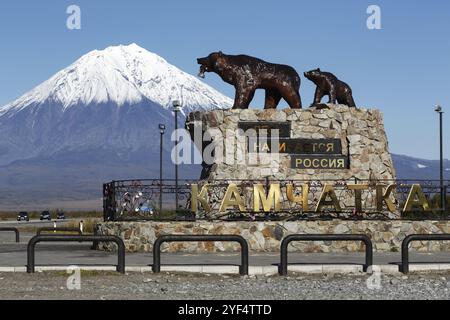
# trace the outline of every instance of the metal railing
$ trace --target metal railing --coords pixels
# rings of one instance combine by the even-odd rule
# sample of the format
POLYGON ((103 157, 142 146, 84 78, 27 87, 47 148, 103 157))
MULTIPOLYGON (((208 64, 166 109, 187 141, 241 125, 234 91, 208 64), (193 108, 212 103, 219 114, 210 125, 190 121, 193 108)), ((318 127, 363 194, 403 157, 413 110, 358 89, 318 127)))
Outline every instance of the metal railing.
POLYGON ((13 227, 2 227, 1 229, 0 227, 0 232, 14 232, 15 234, 15 239, 16 243, 19 243, 20 241, 20 233, 18 229, 13 227))
MULTIPOLYGON (((433 215, 432 219, 450 219, 450 211, 440 207, 438 200, 442 191, 446 195, 450 184, 450 180, 445 180, 442 186, 438 180, 409 179, 385 180, 362 180, 353 177, 345 180, 292 180, 256 179, 243 181, 234 179, 208 181, 208 197, 210 201, 211 212, 207 212, 200 206, 198 212, 191 212, 191 184, 198 184, 200 189, 206 181, 180 179, 177 187, 174 180, 164 179, 161 186, 160 179, 148 179, 113 181, 103 185, 103 208, 105 221, 150 220, 162 221, 167 220, 227 220, 231 219, 253 221, 254 217, 265 220, 271 220, 289 218, 300 220, 310 219, 337 218, 348 220, 359 219, 385 220, 400 219, 399 215, 407 199, 412 185, 418 183, 430 204, 430 211, 427 215, 433 215), (256 212, 248 205, 244 213, 237 210, 227 210, 226 214, 218 212, 224 193, 231 182, 238 185, 239 192, 246 198, 252 197, 254 184, 263 184, 267 190, 270 184, 280 184, 282 208, 272 215, 266 213, 256 212), (398 214, 396 219, 385 210, 379 210, 377 191, 377 186, 386 186, 396 185, 391 194, 398 214), (332 185, 339 203, 344 204, 339 213, 330 206, 319 212, 314 212, 325 184, 332 185), (287 197, 287 185, 293 185, 295 194, 303 184, 308 186, 308 192, 311 196, 306 210, 300 203, 290 201, 287 197), (355 199, 355 192, 346 187, 351 184, 360 184, 369 187, 361 191, 361 208, 355 211, 355 205, 347 203, 346 199, 355 199), (180 208, 174 209, 175 195, 178 190, 180 208), (161 213, 158 204, 162 196, 164 209, 161 213)), ((414 209, 406 212, 410 219, 416 219, 415 214, 420 211, 414 209)), ((428 218, 418 216, 423 220, 428 218)))
POLYGON ((85 235, 81 236, 69 235, 37 235, 32 238, 29 242, 27 248, 27 273, 35 273, 35 247, 37 243, 42 242, 90 242, 94 241, 105 242, 113 242, 117 244, 118 248, 118 263, 116 268, 117 272, 124 274, 125 272, 125 246, 123 241, 120 237, 116 236, 101 236, 85 235))
POLYGON ((79 234, 77 235, 83 235, 82 231, 78 228, 72 228, 64 227, 58 228, 46 227, 42 227, 44 228, 39 228, 37 231, 37 235, 40 235, 45 232, 54 232, 52 233, 61 232, 75 232, 79 234))
POLYGON ((367 269, 373 264, 373 254, 372 243, 368 236, 360 234, 343 234, 339 235, 331 234, 295 234, 287 236, 283 239, 281 244, 280 251, 280 258, 279 275, 287 275, 288 271, 288 246, 291 242, 296 241, 360 241, 364 242, 365 246, 365 263, 363 266, 363 271, 367 273, 367 269))
POLYGON ((442 241, 442 240, 446 241, 450 240, 450 234, 412 234, 414 235, 409 235, 403 240, 402 245, 401 251, 402 259, 401 264, 400 271, 405 274, 409 272, 409 244, 414 241, 442 241))
POLYGON ((248 243, 242 236, 234 235, 165 235, 158 237, 154 243, 153 250, 153 264, 152 268, 153 272, 158 273, 161 271, 161 245, 165 242, 213 242, 217 241, 220 242, 236 242, 240 244, 241 248, 241 264, 239 267, 239 273, 242 275, 248 275, 249 265, 248 243))

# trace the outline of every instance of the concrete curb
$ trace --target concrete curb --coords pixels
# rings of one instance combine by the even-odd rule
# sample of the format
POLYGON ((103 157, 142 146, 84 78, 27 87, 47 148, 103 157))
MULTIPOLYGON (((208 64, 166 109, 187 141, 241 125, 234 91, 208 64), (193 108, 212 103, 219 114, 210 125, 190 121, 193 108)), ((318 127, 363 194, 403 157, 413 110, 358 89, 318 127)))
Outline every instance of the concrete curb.
POLYGON ((415 272, 432 271, 449 271, 450 269, 450 264, 410 264, 409 270, 412 272, 417 271, 415 272))
MULTIPOLYGON (((361 265, 336 264, 327 264, 323 265, 317 264, 312 265, 289 265, 288 271, 305 274, 364 274, 363 269, 361 265)), ((232 265, 163 265, 160 272, 176 272, 206 274, 239 274, 239 267, 232 265)), ((450 264, 410 264, 410 272, 425 272, 450 271, 450 264)), ((278 266, 249 266, 249 275, 266 275, 264 276, 278 275, 278 266)), ((399 265, 374 265, 372 269, 387 274, 399 274, 399 265)), ((80 270, 87 271, 112 272, 116 271, 116 266, 107 265, 105 266, 80 266, 80 270)), ((35 272, 66 271, 69 266, 35 266, 35 272)), ((26 273, 26 266, 13 266, 11 267, 0 267, 0 273, 26 273)), ((152 273, 152 267, 150 266, 127 266, 125 272, 152 273)))

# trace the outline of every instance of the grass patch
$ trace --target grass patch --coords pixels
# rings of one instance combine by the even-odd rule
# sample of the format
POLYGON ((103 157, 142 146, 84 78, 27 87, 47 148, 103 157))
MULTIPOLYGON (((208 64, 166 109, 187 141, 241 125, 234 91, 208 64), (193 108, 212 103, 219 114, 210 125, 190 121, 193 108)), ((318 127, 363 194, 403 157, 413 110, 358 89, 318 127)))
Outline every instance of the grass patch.
POLYGON ((98 218, 88 218, 86 219, 78 219, 73 221, 69 221, 68 223, 64 225, 64 227, 73 228, 79 228, 80 222, 83 221, 83 233, 86 234, 90 234, 94 233, 94 225, 102 221, 102 219, 98 218))
MULTIPOLYGON (((77 235, 79 234, 75 232, 63 231, 59 231, 55 232, 49 231, 44 231, 46 232, 42 232, 41 235, 77 235)), ((26 226, 22 227, 18 227, 18 229, 20 232, 27 233, 37 233, 37 232, 40 227, 26 226)))
MULTIPOLYGON (((57 225, 57 228, 79 228, 80 221, 83 221, 83 234, 92 234, 94 231, 94 225, 102 221, 102 219, 98 218, 90 218, 84 219, 78 219, 71 221, 64 222, 57 225)), ((18 229, 20 232, 33 233, 37 233, 37 230, 42 227, 39 227, 31 225, 27 225, 23 226, 19 226, 18 229)), ((41 234, 43 235, 62 234, 79 235, 74 232, 66 232, 68 231, 55 232, 47 231, 41 234)))

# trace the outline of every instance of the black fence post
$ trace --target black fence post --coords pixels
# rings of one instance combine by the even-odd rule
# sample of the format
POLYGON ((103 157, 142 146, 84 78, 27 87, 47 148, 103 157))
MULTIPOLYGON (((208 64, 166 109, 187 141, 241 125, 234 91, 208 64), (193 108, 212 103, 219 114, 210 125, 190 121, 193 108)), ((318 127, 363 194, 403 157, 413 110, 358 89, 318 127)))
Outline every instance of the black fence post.
POLYGON ((280 250, 280 257, 279 274, 285 276, 288 274, 288 246, 291 241, 291 239, 289 235, 282 240, 280 250))
POLYGON ((402 242, 401 253, 402 259, 400 269, 401 272, 405 274, 409 272, 409 249, 408 251, 409 244, 412 238, 413 238, 411 235, 406 237, 405 238, 402 242))
POLYGON ((153 248, 153 260, 152 271, 155 273, 160 273, 161 265, 161 246, 164 241, 162 237, 158 237, 154 243, 153 248))
MULTIPOLYGON (((93 243, 91 249, 92 250, 98 250, 99 246, 99 242, 97 241, 93 241, 93 243)), ((94 227, 94 236, 95 236, 99 235, 97 233, 97 228, 94 227)))
POLYGON ((365 254, 366 263, 363 267, 363 271, 366 272, 368 271, 369 267, 371 267, 373 264, 373 247, 372 242, 368 237, 364 235, 361 240, 364 242, 365 246, 366 253, 365 254))
POLYGON ((125 272, 125 246, 123 241, 120 237, 116 236, 100 236, 84 235, 80 236, 64 235, 50 235, 48 236, 36 235, 28 242, 27 249, 27 273, 35 273, 35 248, 37 243, 42 242, 89 242, 94 241, 109 242, 113 242, 117 244, 118 248, 118 262, 116 268, 117 272, 124 274, 125 272))
POLYGON ((238 236, 240 238, 236 238, 239 243, 240 243, 241 247, 241 264, 239 267, 239 271, 240 275, 248 275, 249 273, 249 250, 247 241, 242 237, 238 236))
POLYGON ((28 242, 27 249, 27 273, 34 273, 35 271, 35 244, 36 246, 37 241, 36 237, 40 237, 41 236, 35 236, 28 242))
POLYGON ((412 234, 414 235, 409 235, 403 240, 402 245, 401 253, 402 257, 402 263, 401 261, 400 271, 405 274, 409 272, 409 246, 410 242, 417 241, 450 241, 450 234, 412 234))
POLYGON ((125 274, 125 268, 126 264, 125 259, 125 246, 124 242, 120 237, 116 237, 116 241, 113 241, 117 244, 118 248, 118 259, 117 272, 124 274, 125 274))
POLYGON ((248 251, 249 251, 247 242, 242 236, 236 235, 164 235, 157 238, 154 243, 153 248, 153 262, 152 269, 154 273, 159 273, 161 270, 161 245, 165 242, 188 242, 192 241, 201 242, 207 241, 222 242, 238 242, 241 247, 241 264, 239 267, 239 273, 242 275, 248 275, 249 266, 248 251))
POLYGON ((20 233, 18 229, 13 227, 2 227, 1 229, 0 227, 0 232, 14 232, 15 234, 15 242, 18 243, 20 242, 20 233))
POLYGON ((371 240, 365 235, 359 234, 344 234, 340 235, 328 234, 294 234, 286 237, 282 240, 280 250, 280 257, 279 274, 284 276, 288 274, 288 246, 290 242, 297 241, 362 241, 365 245, 365 263, 363 266, 363 271, 367 272, 368 268, 373 264, 373 248, 371 240))

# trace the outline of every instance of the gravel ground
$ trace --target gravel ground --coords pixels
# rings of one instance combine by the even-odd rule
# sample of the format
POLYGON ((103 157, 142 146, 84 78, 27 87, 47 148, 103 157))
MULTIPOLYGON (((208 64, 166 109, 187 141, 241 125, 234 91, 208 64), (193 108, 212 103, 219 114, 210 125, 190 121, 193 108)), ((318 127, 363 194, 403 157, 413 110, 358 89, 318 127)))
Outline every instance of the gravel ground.
POLYGON ((212 275, 175 274, 130 273, 124 276, 113 273, 81 273, 81 290, 68 290, 66 284, 68 274, 53 272, 51 273, 37 273, 33 275, 21 273, 5 274, 0 274, 0 299, 104 299, 108 300, 113 299, 191 299, 195 300, 212 299, 236 300, 243 299, 292 299, 296 300, 309 299, 444 299, 450 299, 450 273, 412 274, 408 276, 396 275, 381 275, 381 289, 368 289, 367 284, 368 275, 310 275, 290 274, 289 277, 267 276, 247 277, 212 275))

